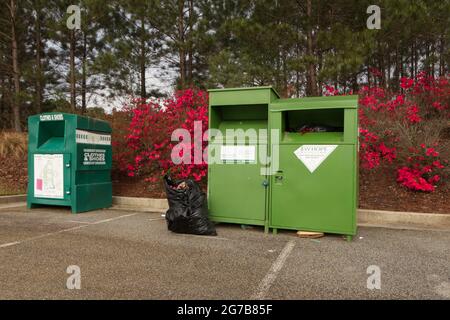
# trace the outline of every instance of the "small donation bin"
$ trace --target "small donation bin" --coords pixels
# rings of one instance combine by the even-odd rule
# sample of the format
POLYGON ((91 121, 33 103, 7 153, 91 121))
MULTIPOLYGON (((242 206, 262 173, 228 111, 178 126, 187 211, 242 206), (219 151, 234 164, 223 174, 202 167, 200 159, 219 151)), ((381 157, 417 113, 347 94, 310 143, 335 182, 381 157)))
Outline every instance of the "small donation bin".
POLYGON ((29 209, 41 205, 70 206, 73 213, 83 212, 97 209, 110 207, 112 203, 112 187, 110 174, 112 161, 111 136, 111 126, 105 121, 77 115, 64 113, 46 113, 28 117, 29 138, 28 147, 28 182, 27 205, 29 209))
POLYGON ((358 137, 357 96, 344 96, 280 99, 277 93, 270 87, 222 89, 209 90, 209 128, 218 130, 222 139, 213 138, 209 140, 208 193, 208 205, 210 218, 214 221, 265 226, 266 233, 271 227, 276 234, 277 229, 288 229, 343 234, 350 239, 356 232, 356 217, 358 186, 358 137), (267 129, 266 137, 258 135, 258 140, 250 140, 251 132, 267 129), (229 128, 235 135, 238 129, 246 133, 237 136, 241 139, 230 139, 229 128))

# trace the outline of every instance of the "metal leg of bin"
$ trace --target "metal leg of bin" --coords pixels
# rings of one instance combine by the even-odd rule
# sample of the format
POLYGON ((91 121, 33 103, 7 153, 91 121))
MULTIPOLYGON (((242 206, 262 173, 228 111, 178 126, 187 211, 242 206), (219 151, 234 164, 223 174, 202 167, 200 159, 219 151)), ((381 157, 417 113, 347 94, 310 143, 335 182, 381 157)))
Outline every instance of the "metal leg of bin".
POLYGON ((346 235, 346 240, 349 242, 351 242, 353 238, 353 235, 346 235))
POLYGON ((273 235, 276 235, 277 233, 277 228, 273 228, 272 231, 273 235))

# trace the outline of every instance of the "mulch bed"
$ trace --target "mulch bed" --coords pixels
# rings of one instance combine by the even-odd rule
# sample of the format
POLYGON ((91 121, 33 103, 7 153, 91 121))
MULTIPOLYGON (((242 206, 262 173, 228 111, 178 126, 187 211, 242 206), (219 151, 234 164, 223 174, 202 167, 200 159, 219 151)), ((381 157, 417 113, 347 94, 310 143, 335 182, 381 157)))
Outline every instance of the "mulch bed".
POLYGON ((112 173, 113 193, 114 196, 136 197, 159 198, 165 198, 166 196, 163 186, 162 182, 158 183, 150 183, 145 181, 141 178, 133 177, 129 177, 123 174, 117 173, 112 173))
POLYGON ((450 185, 448 182, 439 186, 434 192, 430 193, 416 192, 410 191, 396 183, 395 178, 395 173, 386 168, 382 168, 375 171, 360 171, 359 208, 384 210, 433 213, 445 213, 450 214, 450 185))
POLYGON ((4 158, 0 158, 0 194, 21 194, 26 193, 27 187, 28 176, 27 163, 27 159, 25 155, 23 158, 16 159, 4 158))

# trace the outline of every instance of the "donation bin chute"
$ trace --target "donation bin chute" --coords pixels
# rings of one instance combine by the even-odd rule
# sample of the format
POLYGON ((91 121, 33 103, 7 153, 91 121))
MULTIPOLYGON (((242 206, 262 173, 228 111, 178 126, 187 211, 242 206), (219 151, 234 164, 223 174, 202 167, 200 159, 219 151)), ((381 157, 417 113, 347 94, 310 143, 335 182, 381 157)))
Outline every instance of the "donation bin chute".
POLYGON ((70 206, 73 213, 81 212, 110 207, 112 203, 112 188, 110 175, 112 160, 111 137, 111 126, 105 121, 88 117, 65 113, 45 113, 28 117, 29 138, 28 147, 28 183, 27 206, 31 208, 41 205, 70 206))

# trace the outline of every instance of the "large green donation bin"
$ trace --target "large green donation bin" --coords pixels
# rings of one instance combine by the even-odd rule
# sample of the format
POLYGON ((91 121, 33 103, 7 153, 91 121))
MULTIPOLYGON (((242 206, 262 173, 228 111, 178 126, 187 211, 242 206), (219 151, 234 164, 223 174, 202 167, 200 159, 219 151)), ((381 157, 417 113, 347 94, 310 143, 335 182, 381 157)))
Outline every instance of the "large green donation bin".
POLYGON ((342 96, 281 99, 271 87, 259 87, 255 88, 221 89, 210 90, 210 129, 218 129, 224 135, 225 129, 268 129, 267 139, 258 139, 250 150, 241 149, 252 147, 246 140, 231 147, 228 142, 220 146, 213 138, 210 142, 210 157, 212 152, 220 152, 219 160, 209 164, 208 180, 208 202, 211 220, 244 224, 264 225, 266 231, 270 228, 276 233, 277 229, 301 230, 343 234, 350 239, 356 232, 356 217, 358 186, 358 133, 357 96, 342 96), (270 167, 260 161, 265 156, 272 161, 270 167))
POLYGON ((267 153, 269 144, 268 137, 263 136, 259 139, 252 138, 251 134, 259 136, 260 130, 268 130, 269 103, 278 99, 277 93, 269 87, 260 87, 258 88, 245 88, 237 89, 209 90, 209 128, 218 130, 222 135, 223 139, 210 139, 208 164, 208 206, 210 218, 214 221, 265 226, 267 231, 268 225, 268 181, 264 166, 258 160, 258 153, 267 153), (249 133, 246 137, 239 136, 239 132, 249 133), (211 163, 213 158, 218 160, 211 163))
POLYGON ((45 113, 37 115, 30 116, 28 120, 29 135, 28 152, 28 187, 27 204, 29 209, 41 205, 70 206, 73 213, 83 212, 103 208, 110 207, 112 203, 112 187, 110 173, 112 161, 111 136, 111 126, 105 121, 77 115, 64 113, 45 113))

